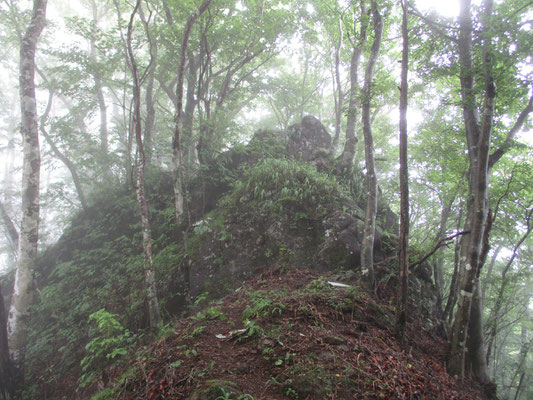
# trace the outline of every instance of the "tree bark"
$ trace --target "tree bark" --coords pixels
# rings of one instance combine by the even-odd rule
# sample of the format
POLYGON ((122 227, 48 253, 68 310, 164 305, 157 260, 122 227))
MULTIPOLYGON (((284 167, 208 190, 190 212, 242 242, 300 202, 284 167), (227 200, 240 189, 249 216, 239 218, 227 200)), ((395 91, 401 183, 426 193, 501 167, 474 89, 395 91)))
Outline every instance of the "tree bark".
MULTIPOLYGON (((532 339, 528 341, 527 323, 523 322, 521 326, 521 345, 519 357, 519 361, 517 369, 509 385, 511 387, 513 386, 516 378, 520 373, 521 375, 515 394, 514 399, 517 400, 522 384, 525 373, 526 359, 530 348, 533 343, 532 339)), ((525 303, 525 317, 524 321, 528 321, 530 315, 529 308, 529 303, 530 297, 528 296, 525 303)))
POLYGON ((344 101, 344 95, 342 82, 340 74, 342 44, 344 39, 343 34, 342 23, 339 18, 339 40, 335 47, 335 63, 333 77, 333 81, 335 96, 334 94, 335 102, 335 135, 332 144, 331 150, 332 152, 336 151, 342 128, 342 120, 344 101))
POLYGON ((375 234, 375 223, 377 211, 377 196, 378 192, 376 170, 375 172, 374 146, 372 133, 370 113, 371 103, 371 88, 372 84, 374 67, 379 53, 381 43, 383 27, 382 17, 379 12, 376 1, 372 1, 371 5, 373 18, 374 30, 374 39, 365 72, 365 77, 363 91, 362 119, 365 144, 365 161, 367 173, 368 195, 365 219, 364 234, 361 255, 361 266, 363 281, 369 290, 375 291, 375 284, 373 251, 375 234))
MULTIPOLYGON (((19 244, 19 234, 17 229, 15 225, 9 215, 3 203, 0 199, 0 217, 3 223, 6 230, 8 239, 14 255, 17 253, 19 244)), ((13 258, 16 259, 16 256, 13 258)))
POLYGON ((149 166, 152 162, 153 150, 153 129, 155 125, 155 105, 154 94, 155 74, 157 65, 158 49, 158 42, 152 36, 150 29, 149 21, 146 20, 142 7, 140 7, 139 12, 149 43, 150 60, 147 78, 148 79, 145 91, 145 102, 146 116, 145 120, 143 145, 146 158, 146 162, 149 166))
POLYGON ((137 200, 141 214, 142 233, 143 241, 145 289, 146 293, 151 328, 155 328, 160 324, 161 320, 153 263, 151 243, 151 230, 147 205, 145 194, 145 180, 144 176, 146 161, 146 157, 143 144, 141 113, 141 95, 139 74, 131 43, 134 18, 140 6, 142 0, 138 0, 132 13, 128 27, 127 43, 127 47, 134 84, 133 87, 133 123, 138 153, 136 189, 137 200))
POLYGON ((183 93, 186 57, 189 40, 192 28, 196 21, 208 8, 213 0, 204 0, 198 9, 190 15, 185 26, 182 38, 178 68, 178 79, 176 89, 176 110, 174 119, 173 140, 172 144, 173 154, 174 187, 175 209, 176 222, 180 222, 184 212, 185 200, 185 186, 184 182, 185 172, 185 163, 183 149, 183 140, 182 136, 183 128, 183 93))
POLYGON ((10 353, 16 367, 20 367, 24 359, 27 337, 30 308, 33 303, 34 291, 33 273, 35 268, 39 235, 39 209, 40 155, 35 87, 35 55, 37 43, 46 22, 46 12, 47 0, 34 0, 31 20, 27 30, 21 41, 20 54, 20 90, 22 123, 21 128, 24 155, 22 192, 23 190, 22 207, 23 214, 20 235, 19 254, 14 289, 9 315, 8 329, 10 353))
MULTIPOLYGON (((437 290, 437 299, 436 304, 439 311, 443 312, 443 288, 442 290, 443 283, 442 270, 443 258, 441 252, 437 257, 433 267, 434 271, 434 276, 435 286, 437 290)), ((435 237, 435 242, 437 243, 446 236, 447 225, 452 205, 455 200, 455 192, 451 199, 447 203, 443 205, 440 218, 439 229, 435 237)))
POLYGON ((361 23, 359 37, 356 45, 354 38, 349 74, 350 74, 350 79, 349 100, 347 118, 346 137, 343 151, 338 160, 337 169, 343 173, 348 173, 351 171, 356 151, 358 140, 355 131, 357 116, 357 92, 359 87, 358 78, 358 71, 360 60, 367 38, 367 34, 368 22, 364 17, 367 13, 365 1, 361 1, 361 23))
POLYGON ((0 395, 2 400, 7 400, 9 397, 11 378, 11 364, 9 354, 8 343, 6 310, 1 285, 0 286, 0 395))
MULTIPOLYGON (((99 109, 100 117, 100 149, 104 164, 104 170, 106 174, 110 174, 108 163, 109 143, 108 135, 107 112, 107 108, 102 81, 99 72, 95 69, 93 69, 92 75, 94 82, 94 88, 99 109)), ((98 30, 98 10, 96 2, 92 0, 91 3, 93 20, 92 18, 92 29, 94 33, 98 30)), ((90 43, 90 57, 91 63, 93 63, 95 67, 98 63, 98 58, 95 40, 91 38, 90 43)))
POLYGON ((399 142, 400 178, 400 227, 399 250, 399 284, 396 317, 395 333, 398 338, 403 341, 405 333, 407 317, 409 258, 408 252, 409 230, 409 195, 407 145, 408 147, 407 126, 408 92, 408 54, 409 50, 408 31, 408 27, 407 0, 402 0, 401 4, 402 8, 402 38, 403 42, 402 57, 400 100, 399 142))
POLYGON ((500 244, 495 250, 491 258, 491 260, 487 269, 487 272, 483 282, 481 293, 482 298, 481 299, 482 305, 486 304, 485 303, 485 300, 486 294, 490 280, 492 279, 492 275, 494 268, 498 256, 503 247, 504 246, 500 244))
MULTIPOLYGON (((461 378, 465 377, 465 363, 468 332, 471 316, 472 305, 478 281, 482 243, 486 227, 488 212, 488 164, 495 92, 495 87, 490 69, 490 59, 484 56, 485 82, 485 97, 481 127, 475 103, 473 57, 472 53, 473 33, 470 0, 461 0, 461 7, 459 19, 460 32, 459 41, 459 52, 460 74, 462 104, 470 164, 469 169, 469 199, 467 209, 466 228, 471 232, 467 240, 462 240, 465 245, 461 260, 460 271, 462 273, 457 310, 452 330, 448 368, 450 374, 461 378)), ((481 382, 489 382, 485 358, 478 359, 479 355, 485 352, 477 348, 470 348, 470 356, 477 359, 471 359, 473 368, 472 375, 481 382)), ((482 347, 483 340, 469 343, 482 347)), ((490 15, 491 9, 485 11, 490 15)), ((476 321, 478 326, 482 321, 476 321)))
MULTIPOLYGON (((460 257, 460 244, 464 239, 462 236, 461 239, 457 239, 454 248, 454 269, 452 275, 449 292, 448 298, 445 307, 443 316, 443 320, 450 326, 453 315, 453 310, 455 306, 457 299, 457 292, 459 271, 460 257)), ((461 206, 459 212, 457 220, 456 230, 459 230, 462 224, 463 206, 461 206)))
POLYGON ((195 59, 194 54, 189 51, 188 59, 189 63, 188 67, 187 86, 185 108, 183 118, 183 136, 184 140, 187 144, 188 152, 188 160, 191 164, 199 162, 193 138, 194 115, 198 101, 194 94, 197 82, 197 74, 199 66, 195 59))

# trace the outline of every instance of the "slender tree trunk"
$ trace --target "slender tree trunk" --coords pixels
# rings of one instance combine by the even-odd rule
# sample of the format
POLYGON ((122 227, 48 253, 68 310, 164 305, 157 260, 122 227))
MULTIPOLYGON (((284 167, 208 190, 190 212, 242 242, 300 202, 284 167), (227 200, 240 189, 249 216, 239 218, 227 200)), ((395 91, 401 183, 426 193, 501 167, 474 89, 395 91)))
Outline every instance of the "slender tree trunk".
POLYGON ((351 172, 352 166, 356 151, 358 140, 355 131, 357 116, 357 94, 359 86, 358 79, 358 70, 361 56, 366 42, 368 23, 363 17, 367 13, 365 1, 361 1, 361 25, 359 37, 357 44, 353 43, 353 47, 349 70, 350 78, 349 100, 347 118, 346 136, 344 149, 338 160, 338 164, 337 168, 340 172, 347 173, 351 172))
POLYGON ((1 284, 0 286, 0 398, 3 400, 7 400, 9 397, 11 377, 11 365, 8 346, 7 325, 7 316, 1 284))
POLYGON ((193 137, 194 115, 197 104, 197 100, 194 93, 196 89, 198 68, 199 68, 193 53, 189 51, 188 59, 189 63, 188 67, 187 86, 185 108, 183 118, 183 137, 185 142, 187 142, 188 154, 188 161, 191 165, 199 162, 196 152, 196 145, 193 137))
MULTIPOLYGON (((472 52, 473 35, 472 20, 470 9, 471 4, 470 0, 461 0, 461 9, 459 19, 460 32, 459 47, 461 93, 463 105, 463 111, 470 163, 469 174, 469 199, 467 211, 467 227, 470 233, 460 267, 463 274, 460 283, 460 288, 457 311, 452 329, 452 334, 450 342, 450 354, 448 362, 448 373, 463 378, 465 374, 465 363, 467 339, 473 301, 478 281, 482 244, 488 216, 488 165, 495 92, 495 88, 490 69, 490 60, 484 57, 485 77, 485 99, 481 127, 475 104, 474 87, 474 75, 472 52)), ((489 382, 485 358, 478 355, 485 352, 478 347, 483 347, 483 340, 469 342, 477 347, 470 348, 470 355, 473 368, 472 375, 481 382, 489 382)), ((486 12, 491 14, 491 9, 486 12)), ((481 324, 481 319, 476 324, 481 324)))
POLYGON ((131 16, 128 27, 127 46, 130 64, 134 82, 133 91, 133 122, 138 153, 136 190, 137 198, 141 214, 141 218, 143 242, 144 262, 145 288, 147 299, 150 322, 150 326, 154 328, 160 324, 161 320, 154 269, 153 264, 151 242, 151 230, 147 205, 144 191, 145 187, 144 175, 146 160, 143 143, 141 119, 141 99, 140 82, 138 70, 131 44, 131 39, 134 19, 142 0, 137 0, 136 6, 131 16))
POLYGON ((334 153, 336 150, 342 129, 342 120, 344 101, 344 96, 342 82, 340 74, 341 54, 344 37, 343 36, 342 22, 339 18, 339 40, 335 48, 335 63, 333 80, 335 92, 335 134, 331 148, 334 153))
POLYGON ((368 193, 363 242, 361 254, 361 267, 363 279, 367 287, 374 292, 375 284, 373 250, 374 246, 375 230, 375 223, 377 211, 377 202, 378 188, 374 157, 374 147, 370 117, 371 99, 371 89, 373 77, 374 66, 378 56, 381 43, 383 27, 382 19, 375 0, 371 4, 374 27, 374 41, 372 45, 369 59, 366 67, 363 91, 362 119, 365 144, 365 161, 367 173, 368 193))
POLYGON ((40 155, 35 87, 35 55, 37 42, 46 23, 46 12, 47 0, 34 0, 31 21, 21 43, 20 54, 20 89, 22 122, 21 127, 24 154, 22 192, 23 192, 22 205, 23 216, 20 235, 19 252, 14 290, 9 313, 8 329, 10 353, 17 368, 22 366, 26 349, 30 308, 33 303, 34 291, 33 275, 35 268, 39 235, 39 209, 40 155))
POLYGON ((521 374, 518 386, 515 393, 514 400, 517 400, 518 398, 519 393, 522 386, 523 381, 525 376, 525 371, 521 374))
POLYGON ((407 146, 408 148, 407 125, 408 93, 408 53, 409 49, 408 32, 408 27, 407 0, 402 0, 402 37, 403 41, 401 79, 400 96, 400 117, 399 126, 400 144, 399 148, 400 170, 400 227, 399 250, 399 285, 396 316, 395 334, 402 342, 405 334, 407 317, 409 258, 408 251, 409 229, 409 195, 407 146))
POLYGON ((525 368, 527 355, 532 344, 532 341, 528 341, 527 323, 525 321, 528 321, 530 315, 529 308, 529 303, 531 297, 527 296, 525 304, 525 315, 524 322, 521 325, 521 345, 519 357, 519 361, 517 369, 513 377, 510 382, 509 386, 512 387, 518 374, 522 374, 521 375, 515 394, 514 399, 516 400, 520 391, 525 373, 525 368))
MULTIPOLYGON (((101 155, 104 160, 105 173, 109 173, 107 155, 108 157, 109 148, 107 116, 107 108, 102 81, 98 71, 92 72, 92 74, 100 116, 100 147, 101 155)), ((98 10, 96 2, 92 0, 91 3, 93 17, 92 24, 92 29, 94 33, 98 30, 98 10)), ((98 58, 95 40, 91 38, 90 43, 90 58, 92 63, 96 66, 98 62, 98 58)))
POLYGON ((140 7, 139 12, 150 46, 150 63, 147 78, 148 79, 145 91, 145 103, 146 113, 143 144, 146 157, 146 162, 149 166, 152 162, 153 148, 153 131, 155 123, 155 106, 154 95, 155 73, 157 65, 158 49, 158 42, 153 38, 149 24, 145 17, 144 12, 142 7, 140 7))
MULTIPOLYGON (((453 316, 453 310, 455 306, 457 299, 457 293, 459 270, 460 258, 460 254, 461 244, 465 237, 461 237, 461 239, 456 239, 454 250, 454 269, 452 275, 448 297, 444 311, 443 320, 447 322, 448 325, 451 325, 451 320, 453 316)), ((457 222, 456 230, 459 231, 462 223, 463 207, 461 206, 458 217, 457 222)))
POLYGON ((533 208, 527 212, 526 219, 526 231, 515 245, 511 256, 504 268, 502 272, 502 279, 500 288, 497 299, 494 306, 489 319, 490 329, 489 337, 487 343, 486 362, 489 363, 493 345, 498 329, 498 323, 501 317, 500 313, 503 305, 505 288, 506 288, 508 281, 507 274, 511 267, 518 253, 520 247, 530 234, 533 228, 533 223, 531 220, 533 208))
MULTIPOLYGON (((443 288, 442 267, 443 261, 442 252, 439 252, 433 267, 434 271, 434 276, 435 286, 437 290, 437 299, 436 304, 441 313, 443 309, 443 288)), ((446 236, 447 225, 452 205, 455 200, 455 193, 450 200, 442 206, 439 228, 434 240, 436 244, 437 243, 446 236)))
MULTIPOLYGON (((3 203, 0 199, 0 217, 3 223, 8 235, 7 234, 10 244, 11 248, 13 249, 13 253, 16 254, 19 244, 19 234, 17 229, 15 225, 9 215, 3 203)), ((16 256, 13 258, 16 259, 16 256)))
POLYGON ((487 290, 489 283, 492 278, 492 275, 497 258, 499 254, 503 247, 502 245, 498 245, 493 254, 490 261, 485 278, 484 279, 481 294, 482 298, 481 301, 484 306, 485 303, 485 299, 487 290))
POLYGON ((186 57, 189 40, 192 28, 196 21, 208 8, 213 0, 204 0, 198 9, 189 16, 183 32, 178 69, 176 92, 176 111, 174 119, 174 123, 173 142, 172 146, 173 150, 174 191, 175 199, 175 213, 176 219, 179 223, 184 212, 185 200, 185 184, 184 180, 185 174, 185 164, 183 148, 183 140, 182 136, 183 130, 183 93, 186 57))
POLYGON ((152 65, 150 74, 148 77, 148 82, 146 88, 145 98, 146 110, 146 114, 144 134, 144 143, 146 158, 146 163, 151 165, 153 153, 154 148, 153 141, 153 130, 155 123, 155 112, 154 89, 155 78, 154 75, 155 71, 155 67, 152 65))

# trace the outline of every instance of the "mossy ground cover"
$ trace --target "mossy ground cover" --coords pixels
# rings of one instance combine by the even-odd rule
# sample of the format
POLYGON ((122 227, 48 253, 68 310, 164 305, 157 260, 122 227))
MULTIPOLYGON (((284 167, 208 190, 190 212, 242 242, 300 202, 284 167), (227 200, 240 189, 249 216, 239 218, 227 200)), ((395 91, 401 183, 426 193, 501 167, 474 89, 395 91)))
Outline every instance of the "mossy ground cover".
POLYGON ((307 269, 283 267, 270 270, 258 276, 224 299, 192 311, 192 316, 176 321, 168 336, 144 351, 144 355, 128 363, 128 367, 117 368, 108 372, 116 387, 106 389, 113 399, 204 399, 200 393, 215 393, 219 399, 446 399, 482 399, 481 395, 471 387, 459 384, 445 372, 443 361, 444 341, 425 330, 414 320, 410 321, 406 344, 396 342, 387 324, 394 319, 393 307, 368 295, 354 283, 351 289, 334 288, 327 283, 331 276, 321 276, 307 269), (119 379, 125 370, 129 371, 127 378, 119 379))

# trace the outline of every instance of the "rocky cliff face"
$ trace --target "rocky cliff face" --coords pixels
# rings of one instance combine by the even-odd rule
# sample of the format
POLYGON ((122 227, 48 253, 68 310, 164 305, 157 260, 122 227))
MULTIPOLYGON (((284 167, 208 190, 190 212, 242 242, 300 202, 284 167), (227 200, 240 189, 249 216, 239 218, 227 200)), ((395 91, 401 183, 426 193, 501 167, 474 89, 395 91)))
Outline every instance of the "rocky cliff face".
MULTIPOLYGON (((204 179, 203 206, 196 208, 194 225, 187 254, 187 259, 176 280, 187 283, 189 296, 193 298, 206 291, 213 295, 240 286, 242 282, 267 269, 282 265, 305 266, 320 271, 349 270, 358 274, 364 226, 365 183, 363 174, 356 170, 351 177, 336 176, 335 159, 330 155, 331 138, 324 126, 313 116, 305 116, 301 123, 291 126, 287 132, 261 131, 256 133, 247 146, 223 153, 204 179), (222 177, 220 170, 233 178, 229 181, 212 177, 222 177), (357 181, 357 185, 348 185, 346 180, 357 181)), ((396 242, 398 227, 397 216, 380 200, 376 226, 375 255, 377 278, 382 281, 378 286, 384 293, 394 289, 397 275, 396 242)), ((425 264, 415 270, 411 276, 412 297, 418 312, 430 319, 438 312, 435 308, 436 294, 431 278, 431 269, 425 264)), ((203 203, 200 198, 194 204, 203 203)))
MULTIPOLYGON (((291 126, 287 132, 259 131, 245 148, 230 150, 219 158, 225 170, 232 171, 237 175, 232 189, 228 183, 211 181, 206 187, 207 200, 203 210, 212 212, 207 214, 197 213, 192 239, 193 245, 187 269, 190 295, 195 296, 207 288, 214 290, 224 285, 234 286, 258 272, 281 263, 311 266, 318 270, 348 269, 357 270, 359 265, 364 221, 364 213, 340 177, 334 175, 335 161, 330 155, 331 138, 322 124, 313 116, 305 116, 301 123, 291 126)), ((381 208, 380 220, 389 222, 377 227, 375 250, 378 263, 394 254, 394 239, 397 228, 396 216, 387 208, 381 208)), ((356 179, 365 180, 362 175, 356 173, 356 179)))

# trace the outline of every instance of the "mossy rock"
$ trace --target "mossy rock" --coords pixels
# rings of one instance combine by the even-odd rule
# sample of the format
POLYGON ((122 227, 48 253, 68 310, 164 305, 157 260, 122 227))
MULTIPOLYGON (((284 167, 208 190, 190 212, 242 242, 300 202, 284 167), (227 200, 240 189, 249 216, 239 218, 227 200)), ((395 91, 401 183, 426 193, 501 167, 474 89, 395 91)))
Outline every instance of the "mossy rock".
POLYGON ((242 394, 235 383, 231 382, 232 381, 218 380, 215 379, 206 381, 202 386, 194 390, 189 400, 216 400, 221 398, 225 398, 229 395, 236 398, 242 394))

